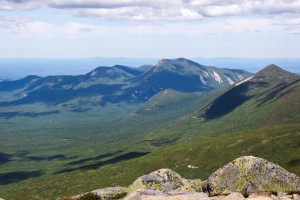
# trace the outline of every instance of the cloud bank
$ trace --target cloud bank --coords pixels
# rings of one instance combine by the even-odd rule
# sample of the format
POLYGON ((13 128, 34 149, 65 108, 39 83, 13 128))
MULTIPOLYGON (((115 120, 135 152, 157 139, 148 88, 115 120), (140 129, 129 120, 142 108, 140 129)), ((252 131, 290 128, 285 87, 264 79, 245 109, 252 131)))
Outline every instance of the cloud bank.
POLYGON ((293 18, 299 18, 300 14, 300 0, 226 0, 228 1, 220 0, 153 0, 149 1, 143 0, 115 0, 111 1, 105 0, 0 0, 0 10, 28 10, 46 6, 57 9, 62 9, 67 10, 75 16, 80 17, 96 18, 101 20, 112 21, 138 22, 142 21, 188 21, 201 20, 206 18, 238 16, 256 16, 271 17, 275 15, 288 15, 293 18))
POLYGON ((299 42, 300 30, 300 0, 168 0, 25 0, 0 0, 0 52, 1 56, 49 57, 64 56, 68 57, 87 56, 126 56, 130 57, 141 56, 147 57, 156 56, 197 56, 201 55, 212 56, 265 56, 269 57, 276 56, 299 57, 300 48, 299 42))

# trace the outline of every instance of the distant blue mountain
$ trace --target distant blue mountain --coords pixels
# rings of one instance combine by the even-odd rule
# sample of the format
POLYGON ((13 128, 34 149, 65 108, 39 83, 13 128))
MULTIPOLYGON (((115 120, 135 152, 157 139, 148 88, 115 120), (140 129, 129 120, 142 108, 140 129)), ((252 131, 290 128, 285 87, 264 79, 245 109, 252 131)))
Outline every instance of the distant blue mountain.
POLYGON ((5 94, 0 99, 0 107, 21 105, 25 104, 44 103, 54 105, 60 104, 74 100, 77 102, 84 100, 89 102, 91 98, 95 98, 97 103, 103 106, 109 103, 117 103, 124 102, 132 104, 139 104, 147 101, 156 94, 166 89, 172 89, 181 92, 218 91, 220 91, 235 83, 252 75, 253 74, 243 70, 232 69, 222 69, 215 67, 208 67, 184 58, 176 59, 161 59, 154 67, 146 66, 135 68, 120 65, 116 65, 112 67, 98 67, 88 73, 81 75, 61 75, 41 77, 35 75, 31 75, 21 79, 12 81, 2 81, 0 84, 0 93, 5 94))
MULTIPOLYGON (((92 70, 97 67, 102 66, 113 66, 118 64, 127 66, 136 67, 144 65, 155 65, 160 58, 123 58, 119 57, 119 58, 63 58, 59 59, 55 58, 51 59, 47 58, 0 58, 0 81, 7 80, 14 80, 22 78, 29 75, 36 75, 44 77, 51 75, 80 75, 92 70)), ((300 58, 206 58, 198 57, 196 58, 189 59, 203 65, 210 66, 217 66, 222 68, 241 69, 249 71, 254 73, 259 71, 262 68, 272 63, 277 65, 288 71, 295 73, 300 74, 300 58)))
POLYGON ((0 80, 14 80, 22 78, 29 75, 36 75, 44 77, 51 75, 77 75, 84 74, 100 66, 107 66, 122 65, 134 67, 138 67, 144 65, 155 65, 159 58, 77 58, 79 59, 71 58, 63 58, 59 59, 55 58, 51 59, 45 58, 0 58, 0 80))

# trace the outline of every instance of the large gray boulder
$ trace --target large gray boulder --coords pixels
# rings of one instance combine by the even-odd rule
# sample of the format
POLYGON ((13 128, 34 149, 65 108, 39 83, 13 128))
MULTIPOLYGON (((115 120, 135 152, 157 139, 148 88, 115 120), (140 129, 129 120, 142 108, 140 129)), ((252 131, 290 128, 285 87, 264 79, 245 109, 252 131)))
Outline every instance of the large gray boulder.
POLYGON ((142 176, 135 181, 129 186, 128 191, 129 193, 134 191, 138 189, 148 190, 153 189, 151 190, 170 191, 174 190, 185 191, 200 191, 202 190, 201 185, 202 185, 202 181, 200 179, 192 180, 185 179, 175 172, 169 169, 162 169, 155 171, 143 176, 142 176))
POLYGON ((257 192, 272 191, 279 191, 283 192, 294 191, 299 190, 300 186, 300 178, 294 174, 290 173, 281 167, 263 159, 252 156, 245 156, 237 159, 224 166, 209 176, 207 180, 203 182, 203 190, 207 191, 211 194, 209 195, 227 194, 234 191, 237 192, 241 192, 249 195, 249 194, 257 192))

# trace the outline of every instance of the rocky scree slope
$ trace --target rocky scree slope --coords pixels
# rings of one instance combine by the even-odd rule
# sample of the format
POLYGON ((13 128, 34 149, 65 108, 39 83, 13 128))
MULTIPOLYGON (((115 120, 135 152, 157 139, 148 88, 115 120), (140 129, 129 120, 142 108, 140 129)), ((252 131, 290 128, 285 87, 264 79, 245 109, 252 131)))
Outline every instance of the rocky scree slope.
POLYGON ((286 200, 293 198, 298 200, 299 197, 296 193, 300 193, 300 178, 294 174, 290 173, 279 166, 260 158, 251 156, 243 156, 235 160, 221 168, 209 176, 207 180, 202 182, 200 179, 194 180, 185 179, 170 169, 161 169, 150 173, 139 178, 131 184, 128 188, 122 187, 108 188, 92 191, 92 192, 68 198, 58 198, 58 200, 64 200, 68 199, 77 200, 83 199, 88 196, 93 196, 93 198, 108 199, 119 199, 124 197, 124 200, 153 199, 234 199, 244 199, 244 196, 263 195, 271 196, 271 194, 284 195, 286 200), (287 197, 283 192, 290 192, 295 194, 295 195, 287 197), (219 197, 213 197, 219 194, 219 197), (223 195, 228 195, 227 197, 223 195))

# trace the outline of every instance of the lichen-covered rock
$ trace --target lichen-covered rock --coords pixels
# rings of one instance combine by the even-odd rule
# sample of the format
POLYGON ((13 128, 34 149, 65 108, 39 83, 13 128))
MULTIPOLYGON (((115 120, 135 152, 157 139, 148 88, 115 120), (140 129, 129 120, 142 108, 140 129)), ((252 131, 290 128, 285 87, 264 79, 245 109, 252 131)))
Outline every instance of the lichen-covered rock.
POLYGON ((202 182, 200 179, 192 180, 185 179, 180 176, 180 175, 169 169, 161 169, 156 171, 155 171, 141 177, 137 179, 134 183, 129 186, 128 191, 132 192, 138 189, 148 190, 153 189, 151 190, 170 191, 174 190, 185 191, 199 191, 203 190, 201 188, 202 182))
POLYGON ((295 191, 300 185, 300 178, 294 174, 290 173, 279 166, 265 160, 264 159, 251 156, 245 156, 237 159, 219 169, 208 177, 208 179, 203 183, 202 188, 210 193, 210 195, 228 194, 232 191, 242 192, 248 195, 255 192, 272 191, 282 191, 280 192, 295 191))

